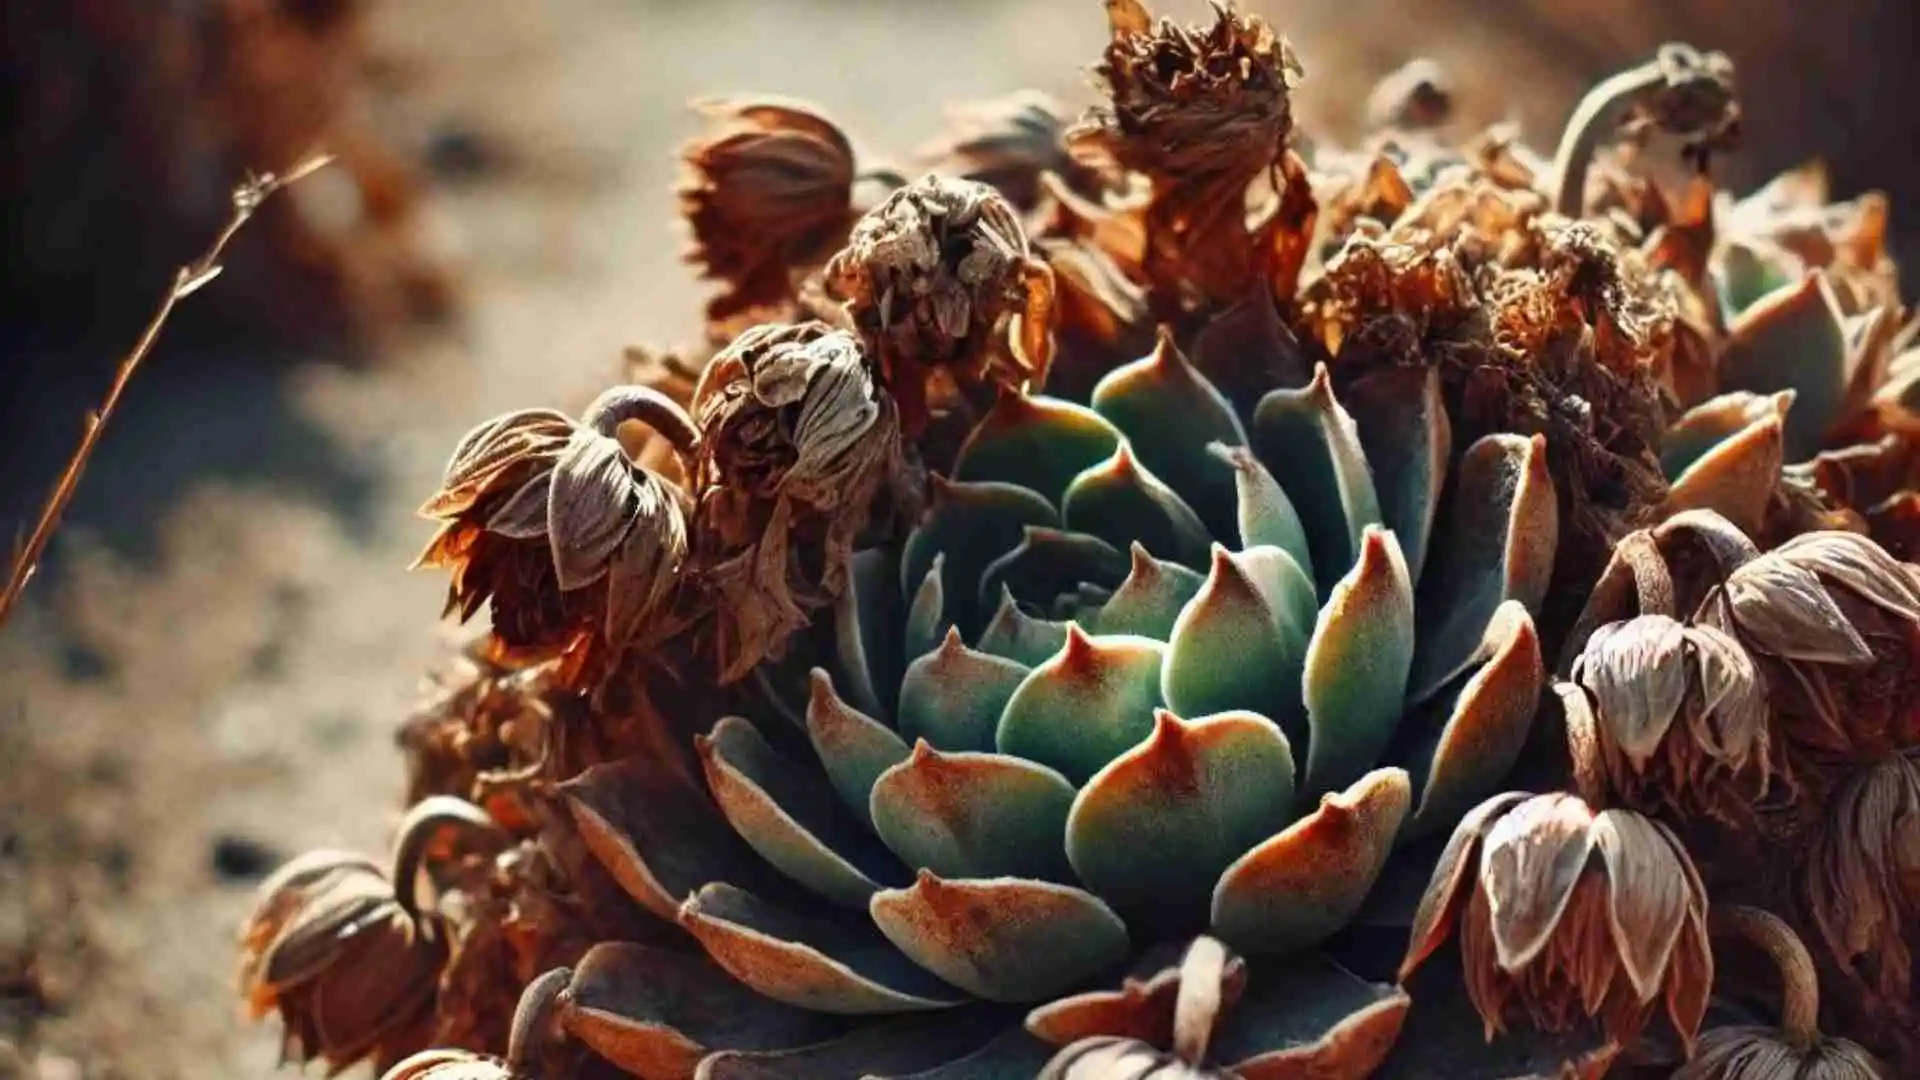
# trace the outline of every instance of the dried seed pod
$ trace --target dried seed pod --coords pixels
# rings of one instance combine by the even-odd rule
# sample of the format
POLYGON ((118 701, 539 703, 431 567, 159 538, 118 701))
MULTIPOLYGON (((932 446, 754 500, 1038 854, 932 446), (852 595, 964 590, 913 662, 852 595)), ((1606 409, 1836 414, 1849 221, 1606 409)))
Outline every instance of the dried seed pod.
POLYGON ((707 320, 716 324, 757 308, 780 314, 795 301, 797 279, 819 266, 844 242, 853 222, 854 153, 846 135, 830 120, 806 103, 772 98, 732 98, 700 104, 701 112, 719 124, 717 130, 690 143, 680 152, 687 171, 678 192, 682 213, 692 228, 693 244, 686 260, 701 267, 703 277, 721 282, 724 290, 707 303, 707 320))

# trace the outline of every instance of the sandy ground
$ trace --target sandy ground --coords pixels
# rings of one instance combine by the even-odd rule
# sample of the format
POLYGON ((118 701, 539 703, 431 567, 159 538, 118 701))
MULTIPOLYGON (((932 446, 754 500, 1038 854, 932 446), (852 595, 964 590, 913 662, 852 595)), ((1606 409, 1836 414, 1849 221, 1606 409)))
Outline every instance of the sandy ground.
MULTIPOLYGON (((434 627, 442 581, 403 569, 428 531, 411 510, 433 488, 446 452, 469 425, 507 408, 544 404, 576 408, 616 374, 623 345, 689 338, 701 290, 680 265, 672 216, 673 147, 696 128, 682 103, 706 95, 757 89, 813 98, 841 118, 865 147, 906 151, 939 125, 941 102, 1033 86, 1084 100, 1082 66, 1097 54, 1105 29, 1098 3, 886 3, 876 0, 673 3, 619 0, 406 0, 381 15, 377 38, 412 71, 401 96, 412 123, 457 125, 513 152, 488 178, 448 190, 440 201, 441 236, 466 268, 470 317, 456 334, 410 346, 391 362, 355 373, 317 362, 282 378, 253 375, 209 382, 166 374, 164 349, 89 478, 89 507, 59 541, 51 577, 0 645, 0 1077, 262 1078, 276 1065, 274 1033, 242 1024, 230 988, 234 933, 259 874, 283 857, 316 845, 379 849, 397 808, 401 764, 391 734, 446 635, 434 627), (164 474, 165 506, 148 506, 164 474)), ((1354 36, 1323 4, 1300 6, 1288 29, 1328 91, 1307 94, 1304 114, 1351 118, 1370 75, 1402 57, 1372 35, 1354 36)), ((1527 97, 1519 114, 1537 130, 1562 114, 1567 80, 1545 67, 1519 75, 1559 89, 1527 97)))

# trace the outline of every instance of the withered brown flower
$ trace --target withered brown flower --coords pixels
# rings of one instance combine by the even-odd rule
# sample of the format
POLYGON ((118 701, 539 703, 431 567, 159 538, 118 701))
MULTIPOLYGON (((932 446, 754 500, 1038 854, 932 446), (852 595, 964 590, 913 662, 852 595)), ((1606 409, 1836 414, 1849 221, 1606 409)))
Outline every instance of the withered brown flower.
POLYGON ((806 103, 763 97, 728 99, 703 103, 700 111, 719 123, 717 130, 686 145, 681 152, 687 174, 678 191, 683 215, 691 226, 694 242, 686 260, 701 267, 703 277, 721 282, 724 289, 707 304, 707 319, 717 324, 754 309, 779 309, 794 301, 797 277, 821 265, 845 239, 853 220, 854 154, 849 140, 835 124, 806 103))
POLYGON ((1014 208, 996 190, 976 182, 929 176, 894 192, 857 223, 845 248, 833 257, 825 269, 826 286, 833 297, 842 301, 877 362, 883 384, 897 401, 908 434, 919 432, 928 415, 929 380, 937 377, 962 394, 989 385, 1043 383, 1051 354, 1050 328, 1054 286, 1052 270, 1033 255, 1014 208), (1011 353, 1002 335, 1010 331, 1019 353, 1011 353))
POLYGON ((1679 1037, 1690 1046, 1704 1014, 1714 966, 1707 938, 1705 890, 1685 849, 1664 825, 1625 809, 1595 811, 1575 795, 1508 793, 1487 801, 1463 819, 1450 839, 1418 908, 1401 974, 1402 983, 1459 928, 1468 993, 1485 1023, 1489 1040, 1522 1014, 1541 1030, 1563 1033, 1591 1016, 1609 1039, 1625 1045, 1643 1029, 1660 997, 1679 1037))
POLYGON ((779 655, 787 638, 844 589, 847 561, 877 496, 900 467, 900 419, 892 398, 879 386, 865 350, 851 334, 814 322, 791 326, 762 326, 744 333, 708 365, 695 396, 693 414, 701 432, 694 470, 696 500, 693 556, 716 632, 714 644, 722 681, 736 681, 763 659, 779 655))
POLYGON ((1062 138, 1068 126, 1062 105, 1049 95, 1035 91, 1020 91, 1000 97, 951 107, 947 110, 948 130, 922 147, 917 156, 933 172, 989 184, 1021 211, 1033 211, 1043 200, 1043 176, 1050 173, 1073 190, 1090 193, 1098 189, 1093 175, 1070 156, 1062 138))
POLYGON ((572 652, 598 641, 614 654, 641 638, 647 621, 677 582, 677 571, 687 546, 682 492, 633 463, 618 436, 622 424, 636 420, 659 429, 685 453, 697 437, 682 411, 663 395, 646 387, 617 387, 602 394, 577 423, 553 409, 511 412, 476 427, 457 445, 439 491, 420 511, 442 525, 415 565, 452 571, 447 610, 465 620, 491 600, 494 637, 508 650, 538 654, 572 652))
POLYGON ((377 864, 359 855, 321 849, 293 859, 264 881, 243 932, 239 981, 251 1014, 257 1018, 277 1009, 284 1024, 282 1058, 302 1064, 319 1058, 336 1072, 369 1057, 379 1070, 424 1047, 431 1036, 437 976, 445 958, 445 942, 421 926, 396 896, 393 884, 377 864))
POLYGON ((1576 765, 1604 776, 1605 789, 1631 806, 1647 810, 1672 809, 1684 818, 1707 814, 1735 827, 1751 824, 1754 806, 1766 794, 1774 772, 1766 686, 1752 657, 1728 634, 1710 627, 1688 625, 1663 614, 1644 614, 1630 620, 1601 626, 1588 641, 1572 668, 1573 685, 1561 688, 1576 765))
POLYGON ((1110 0, 1107 6, 1113 35, 1097 71, 1109 99, 1068 132, 1069 146, 1078 158, 1111 174, 1129 170, 1147 176, 1154 184, 1154 200, 1148 212, 1147 279, 1162 306, 1180 302, 1189 291, 1216 302, 1239 300, 1250 278, 1260 274, 1261 245, 1247 228, 1249 184, 1280 162, 1293 126, 1291 94, 1303 71, 1290 46, 1263 20, 1216 2, 1211 26, 1182 26, 1164 18, 1156 25, 1141 0, 1110 0))
POLYGON ((1868 538, 1853 533, 1826 531, 1803 534, 1732 569, 1723 587, 1708 596, 1696 620, 1729 633, 1775 675, 1769 680, 1779 707, 1811 722, 1789 725, 1789 738, 1819 752, 1840 752, 1865 759, 1920 742, 1920 706, 1911 691, 1920 654, 1920 577, 1868 538))
POLYGON ((1910 753, 1896 755, 1847 779, 1833 794, 1813 835, 1804 898, 1821 941, 1844 973, 1867 991, 1871 1006, 1883 1022, 1897 1018, 1911 1028, 1917 1011, 1912 996, 1915 949, 1920 946, 1920 763, 1910 753))

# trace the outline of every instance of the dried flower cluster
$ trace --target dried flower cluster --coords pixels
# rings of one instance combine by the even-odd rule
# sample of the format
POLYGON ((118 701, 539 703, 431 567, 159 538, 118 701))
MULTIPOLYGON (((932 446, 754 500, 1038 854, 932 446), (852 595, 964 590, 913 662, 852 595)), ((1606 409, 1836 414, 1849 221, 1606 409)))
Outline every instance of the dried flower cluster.
POLYGON ((1451 140, 1444 76, 1425 63, 1395 75, 1369 105, 1380 127, 1357 149, 1307 148, 1291 136, 1300 63, 1265 22, 1221 7, 1199 27, 1152 20, 1137 0, 1110 0, 1103 104, 1074 124, 1033 94, 960 110, 921 180, 855 166, 850 138, 806 106, 754 98, 722 107, 718 131, 687 149, 694 260, 720 288, 701 358, 647 354, 581 415, 534 408, 487 421, 461 442, 426 513, 442 526, 422 561, 450 572, 449 611, 492 621, 405 729, 414 803, 389 872, 346 855, 309 855, 268 882, 247 932, 246 995, 285 1019, 290 1057, 374 1061, 392 1078, 1411 1077, 1635 1076, 1709 1080, 1881 1077, 1920 1066, 1920 671, 1912 345, 1876 197, 1836 206, 1810 171, 1736 201, 1707 172, 1739 116, 1726 59, 1675 45, 1593 90, 1548 161, 1502 130, 1451 140), (1659 177, 1662 154, 1695 167, 1679 191, 1659 177))

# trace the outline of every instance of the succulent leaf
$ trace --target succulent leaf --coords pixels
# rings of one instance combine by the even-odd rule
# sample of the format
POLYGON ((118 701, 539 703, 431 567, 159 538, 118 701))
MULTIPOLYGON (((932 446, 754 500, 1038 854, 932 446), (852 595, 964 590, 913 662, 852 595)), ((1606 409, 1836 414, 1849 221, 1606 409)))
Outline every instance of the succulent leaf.
POLYGON ((887 715, 886 703, 893 700, 905 661, 900 653, 901 635, 894 631, 904 617, 898 563, 887 550, 878 548, 857 552, 849 562, 847 587, 835 598, 833 622, 839 673, 847 696, 855 707, 871 716, 887 715))
POLYGON ((884 885, 905 881, 903 869, 844 813, 830 787, 816 775, 784 761, 751 723, 738 717, 726 717, 696 743, 714 799, 737 834, 774 867, 821 896, 844 907, 864 908, 869 897, 884 885))
POLYGON ((1375 765, 1391 741, 1403 711, 1406 684, 1415 649, 1413 594, 1407 568, 1394 535, 1370 525, 1364 533, 1358 561, 1334 589, 1316 624, 1305 658, 1301 687, 1310 727, 1303 794, 1310 797, 1346 786, 1375 765))
POLYGON ((846 704, 835 692, 831 680, 823 670, 815 668, 810 677, 810 695, 805 719, 810 741, 830 781, 845 806, 869 829, 873 827, 870 805, 871 789, 880 774, 907 758, 911 750, 895 731, 846 704))
POLYGON ((921 739, 908 759, 885 772, 875 784, 872 795, 872 816, 881 839, 910 866, 953 879, 1009 876, 1061 882, 1073 880, 1060 840, 1074 796, 1074 788, 1055 770, 1006 754, 941 753, 921 739))
POLYGON ((676 919, 682 901, 705 882, 742 873, 736 840, 721 820, 712 803, 688 776, 662 762, 639 757, 596 765, 560 785, 561 794, 587 848, 633 899, 663 919, 676 919))
POLYGON ((1068 487, 1061 515, 1068 528, 1100 537, 1118 550, 1139 541, 1153 554, 1190 566, 1202 565, 1211 540, 1205 525, 1183 498, 1136 459, 1128 443, 1123 441, 1109 458, 1079 474, 1068 487))
MULTIPOLYGON (((1764 522, 1765 514, 1779 484, 1784 455, 1787 406, 1793 395, 1789 390, 1760 400, 1774 407, 1760 410, 1761 415, 1694 457, 1678 475, 1669 475, 1673 482, 1664 507, 1670 512, 1694 509, 1716 511, 1745 532, 1758 532, 1764 522)), ((1702 409, 1725 399, 1714 399, 1682 418, 1682 425, 1702 409)))
POLYGON ((1181 611, 1169 639, 1159 685, 1168 707, 1179 713, 1195 716, 1239 710, 1253 711, 1274 720, 1296 742, 1304 740, 1305 724, 1300 681, 1309 641, 1306 629, 1295 622, 1304 595, 1306 608, 1312 608, 1311 587, 1279 548, 1267 548, 1235 555, 1216 545, 1206 583, 1181 611))
POLYGON ((1371 470, 1384 524, 1400 542, 1411 580, 1420 581, 1440 503, 1452 450, 1451 423, 1440 394, 1438 367, 1393 367, 1358 379, 1343 396, 1343 402, 1352 415, 1371 470))
POLYGON ((1142 464, 1186 498, 1214 538, 1229 539, 1235 534, 1237 501, 1233 476, 1221 470, 1208 448, 1212 442, 1235 448, 1246 445, 1246 435, 1229 401, 1191 366, 1166 332, 1162 334, 1150 355, 1112 370, 1093 388, 1092 407, 1122 432, 1142 464))
POLYGON ((1291 953, 1316 944, 1344 927, 1356 913, 1386 863, 1411 803, 1410 781, 1403 769, 1388 768, 1372 771, 1344 791, 1323 795, 1317 809, 1244 855, 1222 874, 1212 896, 1213 930, 1234 946, 1255 953, 1291 953))
POLYGON ((887 1014, 947 1008, 962 1002, 965 997, 905 958, 873 928, 790 913, 729 884, 710 883, 685 900, 677 919, 720 967, 744 984, 775 1001, 819 1012, 854 1015, 887 1014))
POLYGON ((1136 542, 1131 548, 1131 571, 1104 604, 1095 623, 1095 628, 1101 635, 1132 635, 1164 640, 1168 638, 1182 609, 1200 590, 1205 580, 1201 575, 1184 566, 1155 558, 1136 542))
POLYGON ((702 955, 632 943, 606 942, 591 947, 576 965, 566 989, 570 1000, 561 1017, 567 1033, 627 1072, 642 1077, 692 1076, 702 1059, 712 1050, 771 1050, 808 1044, 829 1036, 833 1029, 827 1015, 774 1002, 737 981, 702 955))
POLYGON ((1507 600, 1518 600, 1530 614, 1537 615, 1551 579, 1560 528, 1554 485, 1548 471, 1545 438, 1498 434, 1483 437, 1468 448, 1458 467, 1441 543, 1437 546, 1418 601, 1423 617, 1407 699, 1415 704, 1426 700, 1466 668, 1496 610, 1507 600))
POLYGON ((1272 545, 1287 552, 1312 581, 1314 568, 1306 533, 1297 509, 1273 476, 1250 449, 1216 444, 1209 449, 1234 472, 1237 512, 1237 527, 1242 549, 1272 545))
POLYGON ((1011 592, 1003 587, 999 604, 977 641, 979 651, 1011 661, 1029 669, 1045 662, 1059 653, 1066 645, 1069 623, 1033 616, 1023 608, 1011 592))
POLYGON ((1020 543, 1028 526, 1059 526, 1055 505, 1026 487, 998 482, 963 483, 932 480, 932 505, 926 517, 908 538, 902 562, 903 588, 918 589, 938 555, 942 555, 941 596, 945 618, 962 626, 964 632, 972 633, 986 616, 975 604, 978 584, 987 566, 1020 543))
POLYGON ((1254 449, 1299 512, 1320 592, 1323 596, 1357 559, 1363 529, 1382 520, 1378 494, 1353 419, 1335 398, 1325 365, 1317 365, 1312 382, 1302 389, 1275 389, 1260 400, 1251 425, 1254 449))
MULTIPOLYGON (((908 1075, 896 1074, 882 1080, 1031 1080, 1044 1067, 1051 1055, 1052 1049, 1022 1029, 1014 1029, 1002 1033, 990 1042, 972 1053, 926 1070, 908 1075)), ((864 1076, 861 1080, 874 1080, 864 1076)))
POLYGON ((1081 881, 1124 913, 1155 926, 1189 928, 1204 925, 1210 900, 1209 887, 1236 858, 1283 827, 1292 816, 1294 762, 1284 734, 1268 719, 1245 711, 1184 721, 1161 709, 1150 737, 1100 770, 1078 793, 1066 824, 1066 852, 1081 881))
POLYGON ((1416 808, 1406 827, 1409 839, 1449 826, 1493 791, 1512 770, 1524 747, 1546 678, 1543 653, 1531 619, 1517 601, 1507 601, 1496 613, 1482 642, 1487 661, 1452 694, 1444 714, 1446 719, 1437 732, 1416 742, 1406 764, 1410 774, 1418 782, 1416 808))
POLYGON ((1786 418, 1785 449, 1787 462, 1803 462, 1817 453, 1847 400, 1850 349, 1838 304, 1824 272, 1817 270, 1797 282, 1777 288, 1749 306, 1729 325, 1726 345, 1720 361, 1721 384, 1728 389, 1763 394, 1795 391, 1794 406, 1786 418))
POLYGON ((1053 597, 1087 584, 1108 589, 1120 585, 1129 571, 1129 560, 1122 550, 1094 536, 1040 527, 1029 527, 1019 545, 987 566, 980 581, 978 598, 982 610, 992 609, 1006 592, 1029 598, 1053 597))
POLYGON ((944 584, 945 553, 936 553, 918 585, 913 591, 904 627, 904 656, 917 658, 934 649, 954 624, 946 611, 944 584))
POLYGON ((1277 965, 1250 981, 1248 989, 1220 1029, 1211 1053, 1242 1080, 1292 1080, 1305 1077, 1358 1078, 1371 1076, 1392 1049, 1409 1012, 1411 1000, 1402 988, 1366 982, 1324 957, 1312 956, 1277 965))
POLYGON ((1168 648, 1157 641, 1131 636, 1091 637, 1070 623, 1064 647, 1055 656, 1034 667, 1009 701, 998 728, 996 742, 999 751, 1054 769, 1074 784, 1080 784, 1152 731, 1154 710, 1163 705, 1160 673, 1168 648))
POLYGON ((1036 492, 1058 509, 1073 478, 1110 457, 1121 441, 1120 431, 1105 417, 1091 409, 1056 398, 1002 392, 963 445, 955 465, 954 480, 965 482, 989 481, 1020 485, 1036 492))
POLYGON ((1126 924, 1098 897, 1065 885, 1008 878, 948 881, 924 869, 913 886, 876 893, 870 903, 874 924, 909 958, 952 984, 988 1001, 1029 1002, 1051 997, 1126 959, 1130 946, 1126 924))
MULTIPOLYGON (((949 752, 991 752, 994 748, 999 721, 1009 699, 1031 669, 1024 664, 965 646, 956 630, 950 630, 940 646, 910 664, 902 686, 898 714, 900 735, 908 739, 924 739, 936 749, 949 752)), ((903 743, 901 758, 907 754, 903 743)))
POLYGON ((827 1077, 860 1077, 864 1080, 906 1080, 981 1050, 1003 1024, 994 1017, 973 1012, 933 1017, 903 1017, 855 1029, 835 1039, 796 1049, 764 1052, 728 1051, 711 1055, 700 1063, 697 1080, 820 1080, 827 1077))

